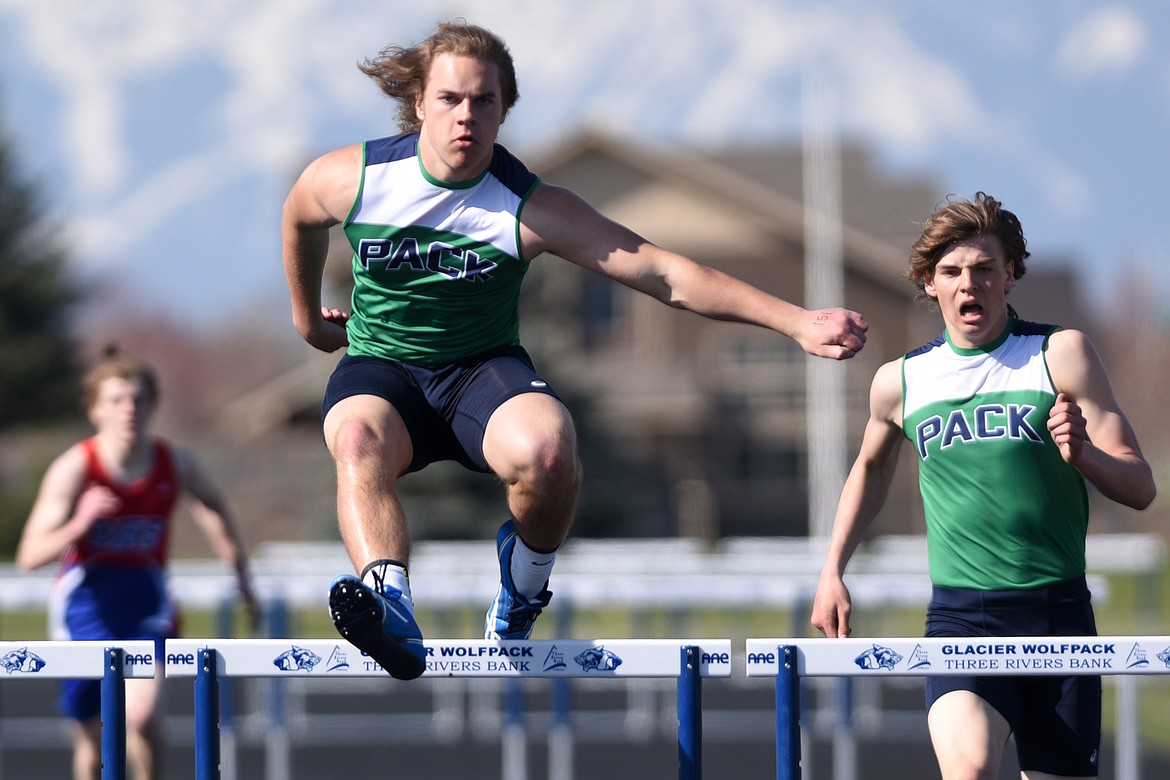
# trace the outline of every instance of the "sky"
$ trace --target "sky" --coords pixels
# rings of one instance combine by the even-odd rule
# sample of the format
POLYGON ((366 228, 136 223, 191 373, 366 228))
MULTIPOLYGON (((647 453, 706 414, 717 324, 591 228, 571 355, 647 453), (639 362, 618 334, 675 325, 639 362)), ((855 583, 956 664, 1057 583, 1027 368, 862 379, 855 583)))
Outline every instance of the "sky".
POLYGON ((310 159, 331 149, 395 132, 394 107, 355 66, 390 43, 411 44, 425 37, 439 20, 462 16, 502 35, 515 56, 522 98, 503 127, 502 141, 523 157, 536 155, 588 127, 702 150, 765 142, 800 143, 802 75, 815 66, 835 86, 838 133, 869 148, 889 175, 930 176, 940 196, 988 191, 1021 217, 1035 264, 1069 264, 1098 303, 1108 306, 1119 274, 1139 273, 1160 296, 1170 290, 1170 4, 1160 0, 944 3, 933 0, 530 0, 375 2, 362 0, 0 0, 0 131, 17 150, 22 173, 42 190, 46 220, 58 227, 82 281, 113 280, 129 294, 120 303, 160 312, 193 329, 221 326, 244 312, 287 319, 287 298, 280 258, 279 209, 293 179, 310 159))

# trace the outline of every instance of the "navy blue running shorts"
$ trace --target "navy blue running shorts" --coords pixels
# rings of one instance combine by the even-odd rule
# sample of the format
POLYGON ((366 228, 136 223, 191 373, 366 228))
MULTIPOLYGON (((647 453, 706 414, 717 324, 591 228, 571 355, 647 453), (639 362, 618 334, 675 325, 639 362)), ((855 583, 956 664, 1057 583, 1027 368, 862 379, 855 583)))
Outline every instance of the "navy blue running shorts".
MULTIPOLYGON (((1101 729, 1101 681, 1099 676, 939 676, 926 678, 926 709, 942 695, 954 690, 973 691, 990 704, 1007 720, 1014 734, 1020 769, 1069 776, 1097 776, 1101 729)), ((927 612, 926 637, 1058 636, 1094 636, 1097 632, 1087 584, 1083 576, 1037 589, 1009 591, 979 591, 935 586, 927 612)))
POLYGON ((397 362, 374 357, 345 355, 334 369, 327 386, 322 409, 322 421, 338 400, 357 395, 373 395, 387 400, 404 419, 413 447, 413 458, 405 473, 417 471, 439 460, 453 460, 476 472, 491 473, 484 458, 482 444, 488 420, 498 407, 513 396, 530 392, 544 393, 561 400, 554 389, 536 372, 530 357, 520 345, 498 348, 477 356, 436 368, 397 362))

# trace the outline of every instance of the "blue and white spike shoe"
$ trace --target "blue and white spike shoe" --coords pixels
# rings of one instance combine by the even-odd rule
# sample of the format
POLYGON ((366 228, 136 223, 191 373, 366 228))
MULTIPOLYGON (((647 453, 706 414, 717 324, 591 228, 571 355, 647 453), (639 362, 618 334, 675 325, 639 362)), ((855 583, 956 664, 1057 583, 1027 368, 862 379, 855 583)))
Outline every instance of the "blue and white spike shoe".
POLYGON ((355 576, 346 574, 337 577, 330 586, 329 597, 330 617, 341 636, 368 655, 393 677, 403 680, 418 678, 426 670, 425 651, 421 632, 410 608, 401 601, 402 591, 383 584, 380 594, 355 576))
POLYGON ((497 535, 497 551, 500 569, 500 585, 494 600, 486 613, 485 626, 485 639, 513 640, 530 638, 535 620, 548 605, 553 594, 547 588, 547 580, 543 589, 533 599, 528 599, 517 593, 511 575, 511 556, 518 538, 513 520, 509 519, 501 527, 497 535))

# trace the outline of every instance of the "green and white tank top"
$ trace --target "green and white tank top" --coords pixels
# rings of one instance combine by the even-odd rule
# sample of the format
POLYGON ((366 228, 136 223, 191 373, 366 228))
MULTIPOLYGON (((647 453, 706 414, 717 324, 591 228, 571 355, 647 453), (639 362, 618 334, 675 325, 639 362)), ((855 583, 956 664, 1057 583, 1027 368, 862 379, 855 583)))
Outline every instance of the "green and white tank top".
POLYGON ((431 366, 447 364, 497 347, 519 343, 519 291, 528 266, 520 253, 519 213, 539 180, 502 146, 496 146, 488 171, 471 182, 451 183, 436 180, 423 169, 418 154, 418 133, 414 133, 365 142, 362 186, 343 228, 354 251, 352 267, 355 284, 348 326, 349 353, 431 366))
POLYGON ((1049 337, 1058 327, 1012 320, 1004 334, 989 346, 971 349, 955 347, 944 335, 903 357, 903 428, 918 454, 920 485, 926 515, 929 567, 934 584, 980 590, 1030 589, 1084 574, 1088 508, 1084 477, 1063 461, 1047 430, 1047 420, 1056 395, 1044 356, 1049 337))

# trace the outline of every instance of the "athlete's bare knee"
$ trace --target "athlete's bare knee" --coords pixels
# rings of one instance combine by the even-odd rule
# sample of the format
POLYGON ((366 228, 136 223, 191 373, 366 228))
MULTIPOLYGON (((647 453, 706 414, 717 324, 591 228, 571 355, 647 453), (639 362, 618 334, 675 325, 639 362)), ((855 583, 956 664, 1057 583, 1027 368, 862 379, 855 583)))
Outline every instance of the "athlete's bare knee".
POLYGON ((554 491, 560 493, 576 491, 581 481, 581 472, 580 461, 574 448, 564 446, 556 442, 551 442, 535 448, 531 453, 527 461, 518 471, 518 482, 522 484, 527 482, 529 487, 538 492, 554 491))
POLYGON ((127 709, 126 716, 126 724, 129 731, 145 739, 153 741, 156 737, 157 733, 157 728, 156 719, 153 711, 148 711, 141 709, 135 710, 127 709))
POLYGON ((353 457, 358 456, 376 451, 380 445, 381 438, 371 424, 362 418, 349 418, 338 423, 333 430, 330 443, 336 457, 353 457))
POLYGON ((335 460, 340 463, 351 463, 364 461, 381 457, 385 450, 385 440, 381 433, 366 420, 359 418, 350 418, 335 424, 329 442, 329 448, 335 460))
POLYGON ((540 462, 542 471, 558 482, 574 482, 580 478, 580 462, 574 447, 568 444, 558 442, 542 450, 540 462))

